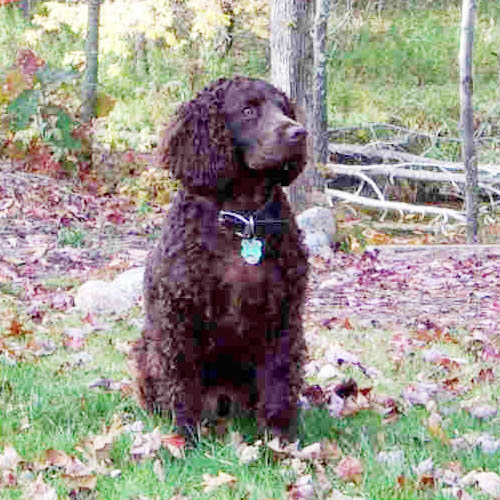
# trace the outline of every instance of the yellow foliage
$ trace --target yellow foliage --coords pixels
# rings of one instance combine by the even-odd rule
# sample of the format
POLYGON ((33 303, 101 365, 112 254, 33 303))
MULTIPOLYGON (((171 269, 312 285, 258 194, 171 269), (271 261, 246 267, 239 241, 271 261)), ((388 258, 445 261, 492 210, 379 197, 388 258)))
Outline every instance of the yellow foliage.
POLYGON ((36 46, 40 41, 42 37, 44 30, 39 28, 35 28, 31 29, 26 29, 23 33, 22 37, 25 45, 32 48, 35 48, 36 46))
POLYGON ((22 91, 26 89, 30 86, 24 77, 21 71, 17 69, 15 69, 8 72, 3 82, 0 80, 0 104, 6 103, 12 100, 18 96, 22 91))
MULTIPOLYGON (((138 33, 143 33, 149 38, 153 39, 162 38, 170 45, 176 45, 177 41, 172 30, 173 16, 168 0, 117 0, 111 1, 107 0, 102 3, 100 13, 100 48, 105 52, 122 52, 126 50, 131 34, 138 33)), ((68 24, 74 32, 85 36, 87 27, 87 7, 86 3, 70 4, 65 4, 58 2, 51 1, 43 3, 46 15, 41 14, 34 16, 34 24, 41 27, 47 32, 59 30, 62 24, 68 24)), ((35 37, 35 33, 31 33, 28 37, 35 37)))
POLYGON ((85 55, 84 51, 71 51, 65 53, 63 61, 63 66, 72 66, 79 69, 85 66, 85 55))
POLYGON ((113 64, 110 64, 107 70, 107 72, 108 76, 112 78, 116 77, 120 75, 122 69, 120 65, 116 63, 111 63, 113 64))
MULTIPOLYGON (((191 30, 191 37, 195 39, 201 38, 210 40, 214 38, 221 27, 228 26, 230 22, 230 15, 224 13, 222 8, 223 0, 188 0, 187 4, 194 14, 193 24, 191 30)), ((241 21, 243 25, 256 35, 262 38, 268 38, 269 34, 269 4, 268 0, 233 0, 233 13, 235 17, 241 21)))
MULTIPOLYGON (((122 53, 130 49, 130 36, 141 32, 149 39, 163 39, 169 47, 179 47, 187 42, 177 39, 174 28, 174 16, 170 0, 103 0, 100 10, 100 35, 99 48, 104 52, 122 53)), ((86 2, 70 3, 63 3, 55 1, 46 1, 42 12, 34 16, 33 22, 34 28, 25 31, 24 38, 28 45, 33 46, 40 42, 43 32, 52 32, 61 30, 61 25, 66 24, 76 33, 84 37, 86 36, 88 11, 86 2)), ((223 0, 186 0, 186 5, 193 15, 190 34, 191 39, 213 40, 221 29, 230 25, 230 14, 223 11, 223 0)), ((269 30, 269 5, 267 0, 233 0, 233 14, 240 24, 261 38, 267 38, 269 30)))
POLYGON ((116 103, 116 99, 115 99, 109 95, 102 93, 98 93, 97 97, 96 108, 96 116, 99 118, 107 116, 111 112, 114 107, 116 103))
POLYGON ((60 30, 62 24, 66 24, 72 28, 77 33, 84 33, 87 25, 87 5, 82 3, 72 5, 70 4, 64 4, 57 2, 48 2, 43 5, 46 9, 47 15, 41 14, 36 14, 33 18, 33 24, 40 27, 46 32, 56 32, 60 30))
POLYGON ((142 172, 135 182, 123 184, 119 187, 118 192, 122 195, 133 197, 139 204, 145 201, 153 201, 162 205, 171 202, 173 196, 178 189, 180 185, 179 181, 175 180, 167 170, 153 167, 150 167, 142 172))
POLYGON ((245 0, 243 1, 235 2, 234 13, 236 17, 244 17, 248 28, 257 36, 266 40, 269 36, 269 19, 270 15, 269 8, 269 0, 245 0))
POLYGON ((213 0, 188 0, 187 5, 193 11, 194 15, 193 23, 191 31, 191 37, 195 39, 199 37, 210 40, 215 37, 220 27, 229 25, 230 19, 228 15, 223 13, 221 3, 213 0))

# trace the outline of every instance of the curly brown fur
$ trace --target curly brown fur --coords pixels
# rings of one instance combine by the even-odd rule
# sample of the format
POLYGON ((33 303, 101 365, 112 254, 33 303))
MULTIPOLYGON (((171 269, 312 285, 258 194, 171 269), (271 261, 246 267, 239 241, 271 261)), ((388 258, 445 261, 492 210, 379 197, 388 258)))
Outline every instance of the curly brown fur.
POLYGON ((233 403, 256 411, 259 424, 280 435, 295 437, 297 402, 303 379, 302 367, 305 348, 301 319, 307 274, 307 257, 300 233, 281 185, 287 185, 303 170, 306 159, 306 132, 296 120, 294 107, 285 95, 264 81, 238 77, 231 80, 222 79, 203 90, 196 98, 180 107, 174 120, 164 133, 160 146, 162 162, 183 184, 166 217, 159 244, 148 259, 145 277, 146 322, 143 333, 134 350, 139 372, 139 386, 143 404, 151 411, 173 411, 178 427, 190 431, 200 422, 202 411, 215 405, 224 414, 233 403), (233 228, 222 225, 218 220, 220 210, 264 214, 264 218, 285 222, 277 233, 266 227, 261 239, 264 243, 263 260, 253 266, 242 258, 242 239, 233 228))

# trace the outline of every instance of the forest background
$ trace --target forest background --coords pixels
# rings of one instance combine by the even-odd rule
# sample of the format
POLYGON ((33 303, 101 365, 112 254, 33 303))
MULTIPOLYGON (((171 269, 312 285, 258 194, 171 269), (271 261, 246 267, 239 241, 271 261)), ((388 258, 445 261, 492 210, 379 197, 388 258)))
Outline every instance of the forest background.
MULTIPOLYGON (((4 118, 0 128, 0 155, 16 160, 29 159, 24 166, 33 171, 45 171, 85 178, 99 176, 98 189, 118 189, 122 193, 135 195, 145 189, 158 172, 142 180, 124 171, 110 172, 117 164, 109 155, 118 151, 151 152, 155 146, 159 130, 168 120, 179 103, 189 99, 207 83, 219 77, 240 74, 266 78, 269 74, 269 4, 263 0, 244 1, 236 3, 205 0, 142 2, 132 5, 125 0, 102 3, 100 24, 98 120, 93 123, 92 134, 100 165, 90 176, 89 149, 85 142, 91 131, 80 123, 81 89, 87 21, 86 2, 31 2, 28 17, 13 3, 4 0, 0 13, 0 104, 4 118), (32 51, 32 60, 19 54, 20 49, 32 51), (111 187, 101 180, 113 178, 111 187)), ((360 127, 349 133, 335 132, 333 138, 360 143, 388 139, 388 129, 383 127, 374 136, 372 124, 386 124, 431 134, 436 140, 415 143, 412 151, 437 159, 455 161, 460 159, 457 53, 459 40, 460 1, 333 2, 330 16, 327 52, 328 79, 327 102, 328 121, 331 128, 360 127)), ((476 139, 480 141, 479 162, 496 163, 498 149, 497 139, 500 31, 498 25, 500 7, 497 2, 480 2, 474 61, 476 139)))
MULTIPOLYGON (((298 446, 285 448, 259 435, 253 421, 228 422, 203 436, 197 449, 186 451, 169 420, 146 414, 133 397, 133 378, 126 358, 144 323, 140 301, 121 314, 84 315, 73 307, 78 287, 92 278, 110 282, 129 268, 141 268, 158 235, 175 183, 153 161, 158 134, 178 105, 214 79, 236 73, 270 79, 268 1, 164 0, 105 0, 101 6, 97 119, 88 125, 81 120, 87 2, 0 1, 0 498, 9 500, 286 499, 354 500, 375 498, 462 500, 500 498, 499 370, 500 346, 498 331, 500 272, 498 249, 485 247, 472 255, 454 246, 451 251, 435 246, 417 253, 418 243, 464 242, 459 229, 437 236, 426 227, 416 230, 411 217, 398 220, 398 232, 382 232, 367 211, 335 207, 340 241, 347 252, 332 252, 332 259, 311 258, 311 280, 304 321, 309 349, 298 446), (362 252, 367 244, 412 243, 407 253, 362 252)), ((448 0, 332 1, 328 32, 328 118, 332 142, 397 144, 409 152, 441 160, 461 162, 457 63, 461 2, 448 0)), ((499 92, 500 2, 483 0, 479 3, 474 60, 475 135, 480 163, 499 164, 499 92)), ((482 241, 496 243, 500 231, 495 204, 483 203, 489 208, 482 241)))

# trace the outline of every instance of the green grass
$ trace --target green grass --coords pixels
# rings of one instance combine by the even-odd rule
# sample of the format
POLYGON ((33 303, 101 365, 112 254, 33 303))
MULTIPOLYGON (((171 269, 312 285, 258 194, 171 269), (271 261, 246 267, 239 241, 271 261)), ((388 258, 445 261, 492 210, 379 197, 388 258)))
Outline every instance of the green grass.
POLYGON ((63 246, 80 247, 84 246, 85 242, 85 232, 79 228, 73 227, 64 227, 59 230, 58 235, 57 241, 59 246, 63 246))
MULTIPOLYGON (((332 124, 372 122, 391 122, 413 128, 449 131, 456 135, 459 116, 458 91, 458 70, 457 57, 460 17, 459 9, 450 8, 445 11, 419 10, 399 12, 364 18, 354 28, 350 25, 334 34, 329 56, 330 83, 329 98, 329 116, 332 124)), ((476 34, 474 52, 475 79, 474 86, 476 108, 486 120, 498 117, 498 107, 492 109, 492 103, 496 103, 497 89, 497 53, 500 37, 500 31, 494 19, 500 14, 498 3, 494 2, 487 8, 481 9, 476 34)), ((493 2, 481 2, 483 6, 493 2)))
POLYGON ((52 276, 48 276, 43 279, 42 284, 43 287, 49 290, 64 290, 72 288, 77 285, 79 280, 67 276, 53 275, 52 276))
MULTIPOLYGON (((51 339, 59 347, 53 354, 40 358, 29 357, 12 365, 0 355, 0 453, 5 445, 12 445, 26 462, 19 467, 24 470, 27 464, 43 460, 45 450, 54 449, 79 456, 78 448, 85 439, 101 433, 118 416, 123 423, 142 421, 146 433, 158 426, 163 433, 173 432, 171 420, 145 414, 133 398, 100 389, 89 389, 89 382, 102 377, 119 380, 130 376, 124 355, 116 349, 116 343, 131 341, 140 334, 127 318, 114 321, 107 317, 107 326, 102 330, 89 334, 84 350, 90 355, 89 362, 73 366, 73 351, 63 348, 62 343, 65 328, 83 326, 78 318, 69 313, 64 315, 47 313, 43 329, 26 322, 26 329, 33 329, 39 338, 51 339)), ((380 415, 368 410, 342 419, 330 417, 327 411, 319 408, 302 411, 299 426, 299 436, 303 446, 323 440, 334 440, 344 455, 360 458, 364 469, 361 484, 342 482, 333 472, 338 459, 326 460, 325 472, 333 487, 348 495, 375 498, 419 499, 440 498, 440 489, 417 489, 414 467, 431 456, 436 467, 444 467, 451 461, 461 462, 464 472, 474 469, 500 472, 500 453, 456 452, 429 433, 426 423, 429 413, 425 408, 408 406, 401 398, 402 388, 420 379, 439 381, 451 376, 422 361, 419 354, 408 358, 397 372, 389 360, 388 347, 392 333, 377 329, 349 330, 339 329, 321 332, 328 345, 333 342, 356 354, 362 363, 378 368, 380 374, 374 379, 366 379, 357 368, 346 366, 340 368, 343 378, 354 377, 362 387, 371 385, 373 392, 387 394, 399 401, 402 415, 395 423, 384 424, 380 415), (378 463, 376 457, 379 451, 403 450, 404 463, 394 469, 378 463), (402 490, 397 486, 397 478, 400 474, 408 478, 402 490)), ((163 449, 156 456, 161 462, 165 476, 162 480, 155 474, 153 458, 137 464, 129 455, 132 439, 129 434, 122 434, 114 441, 107 464, 122 471, 118 478, 99 474, 94 498, 126 500, 140 496, 168 499, 179 492, 195 500, 285 498, 287 486, 296 479, 296 474, 265 449, 258 461, 245 465, 240 464, 227 434, 221 437, 203 437, 198 447, 188 451, 184 460, 174 459, 163 449), (220 470, 238 479, 233 487, 224 486, 210 493, 203 493, 203 474, 216 475, 220 470)), ((451 439, 474 431, 495 434, 495 420, 481 421, 459 408, 461 397, 438 403, 438 409, 444 415, 443 428, 451 439)), ((451 356, 459 356, 467 360, 468 366, 474 367, 474 357, 462 345, 463 332, 456 332, 457 344, 435 344, 451 356)), ((253 419, 229 422, 229 428, 240 432, 248 443, 252 443, 259 437, 253 419)), ((55 486, 62 497, 68 495, 69 487, 59 470, 44 471, 45 481, 55 486)), ((478 396, 491 397, 498 393, 498 383, 481 385, 466 397, 478 396)), ((2 499, 22 498, 21 487, 2 490, 2 499)), ((321 360, 321 351, 312 349, 311 356, 321 360)), ((484 498, 476 490, 470 489, 475 498, 484 498)), ((462 373, 464 380, 471 372, 462 373)))

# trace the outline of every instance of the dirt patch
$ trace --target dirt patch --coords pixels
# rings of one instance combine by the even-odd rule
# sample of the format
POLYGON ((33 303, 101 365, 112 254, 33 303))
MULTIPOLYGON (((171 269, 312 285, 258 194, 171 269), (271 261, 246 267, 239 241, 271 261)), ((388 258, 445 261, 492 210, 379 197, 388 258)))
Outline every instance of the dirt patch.
MULTIPOLYGON (((326 322, 350 323, 362 327, 403 330, 431 324, 444 328, 473 330, 498 334, 497 319, 500 312, 500 246, 437 245, 433 246, 388 246, 370 247, 363 255, 336 253, 330 261, 314 260, 310 280, 307 307, 307 313, 326 322)), ((40 176, 7 171, 3 169, 0 174, 0 282, 15 284, 33 292, 25 295, 24 300, 28 303, 36 288, 48 277, 72 278, 81 283, 90 277, 112 275, 127 268, 144 265, 148 252, 153 248, 161 227, 164 211, 158 208, 146 215, 138 213, 135 204, 130 200, 109 196, 101 197, 75 191, 75 187, 69 183, 40 176), (81 231, 81 246, 70 246, 71 231, 81 231), (65 242, 62 237, 65 231, 69 233, 65 242)))
POLYGON ((322 315, 324 321, 337 321, 341 324, 347 320, 352 324, 363 327, 379 327, 399 331, 435 325, 439 328, 486 332, 498 334, 498 315, 500 311, 500 247, 491 245, 471 247, 464 245, 439 245, 420 247, 373 247, 362 255, 336 254, 331 262, 314 278, 309 305, 311 312, 322 315))

